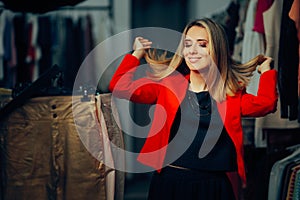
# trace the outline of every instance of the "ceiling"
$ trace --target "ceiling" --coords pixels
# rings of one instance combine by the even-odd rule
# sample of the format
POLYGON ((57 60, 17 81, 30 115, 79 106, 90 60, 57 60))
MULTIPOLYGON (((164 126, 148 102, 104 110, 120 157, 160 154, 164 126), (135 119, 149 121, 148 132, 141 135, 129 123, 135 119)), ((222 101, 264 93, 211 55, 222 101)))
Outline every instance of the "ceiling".
POLYGON ((0 0, 5 8, 16 12, 24 12, 39 13, 43 13, 51 11, 56 10, 63 6, 73 6, 86 0, 39 0, 41 1, 33 0, 0 0))

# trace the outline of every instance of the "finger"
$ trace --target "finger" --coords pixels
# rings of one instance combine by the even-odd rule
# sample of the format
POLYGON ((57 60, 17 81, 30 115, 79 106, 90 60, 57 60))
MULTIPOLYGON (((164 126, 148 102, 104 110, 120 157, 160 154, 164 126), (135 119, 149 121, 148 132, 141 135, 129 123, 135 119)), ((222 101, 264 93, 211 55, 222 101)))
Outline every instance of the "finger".
POLYGON ((273 59, 271 57, 265 56, 265 61, 271 62, 273 59))
POLYGON ((145 47, 148 46, 150 46, 152 45, 152 42, 145 42, 141 44, 145 47))
POLYGON ((267 56, 260 56, 259 61, 258 59, 258 64, 261 65, 263 63, 267 61, 267 63, 269 59, 269 61, 273 59, 272 58, 267 56))
POLYGON ((143 37, 139 37, 137 38, 141 41, 146 41, 146 42, 151 40, 148 39, 143 37))
POLYGON ((141 44, 148 41, 146 40, 148 39, 144 39, 143 37, 136 37, 135 42, 136 43, 140 43, 141 44))
POLYGON ((270 63, 274 60, 272 58, 268 57, 266 57, 266 60, 262 63, 260 64, 263 65, 270 65, 270 63))
POLYGON ((136 40, 140 40, 144 38, 140 36, 139 36, 134 39, 136 40))

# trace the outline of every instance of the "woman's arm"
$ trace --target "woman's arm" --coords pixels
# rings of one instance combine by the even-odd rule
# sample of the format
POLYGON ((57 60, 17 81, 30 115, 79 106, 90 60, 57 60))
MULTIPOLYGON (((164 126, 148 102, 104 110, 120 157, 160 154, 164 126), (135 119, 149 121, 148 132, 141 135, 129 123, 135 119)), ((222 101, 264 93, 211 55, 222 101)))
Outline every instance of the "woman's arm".
POLYGON ((129 54, 125 56, 112 78, 109 85, 109 89, 116 97, 128 99, 135 102, 142 103, 146 103, 151 104, 156 102, 156 99, 161 86, 158 83, 146 78, 141 78, 137 80, 134 80, 134 75, 140 63, 139 59, 143 57, 145 53, 145 50, 150 48, 152 43, 147 40, 138 36, 135 40, 133 47, 134 51, 131 55, 129 54))
POLYGON ((134 56, 139 60, 143 57, 144 57, 144 56, 146 52, 146 50, 151 48, 152 42, 147 39, 146 39, 142 37, 136 37, 134 42, 133 47, 134 52, 131 54, 134 56))
POLYGON ((261 74, 258 91, 256 96, 251 94, 244 93, 241 98, 241 111, 243 116, 260 117, 276 111, 277 105, 278 96, 277 89, 277 71, 272 69, 271 70, 272 59, 268 57, 265 57, 265 59, 262 63, 258 68, 258 72, 261 73, 261 74))

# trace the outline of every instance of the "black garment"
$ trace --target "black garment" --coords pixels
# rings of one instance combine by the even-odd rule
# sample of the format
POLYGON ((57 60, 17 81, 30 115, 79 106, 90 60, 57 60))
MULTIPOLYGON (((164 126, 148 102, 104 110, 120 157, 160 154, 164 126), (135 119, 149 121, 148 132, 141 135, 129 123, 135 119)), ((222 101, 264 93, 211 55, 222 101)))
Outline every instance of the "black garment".
MULTIPOLYGON (((194 93, 187 90, 187 94, 180 106, 181 109, 177 112, 171 131, 172 138, 174 138, 176 134, 182 135, 180 140, 184 140, 184 143, 188 143, 192 138, 193 140, 187 149, 179 159, 172 163, 173 165, 200 170, 219 171, 235 171, 237 168, 236 157, 236 153, 234 145, 226 131, 225 128, 219 129, 214 127, 224 124, 217 124, 214 126, 215 121, 221 121, 219 114, 216 115, 219 119, 212 119, 211 114, 212 110, 209 92, 194 93), (221 131, 220 135, 217 133, 211 138, 217 140, 217 141, 211 151, 204 157, 200 159, 198 155, 208 129, 215 129, 212 131, 216 132, 221 131), (195 109, 196 106, 199 107, 200 115, 200 121, 195 109), (200 106, 200 108, 193 99, 193 97, 197 97, 197 101, 200 106), (193 132, 196 132, 195 137, 193 132)), ((177 150, 180 148, 176 147, 169 150, 170 151, 177 150)), ((182 145, 181 141, 178 145, 182 145)))
MULTIPOLYGON (((296 120, 298 117, 298 66, 299 61, 298 46, 297 30, 294 22, 288 15, 292 5, 293 0, 284 0, 283 4, 280 35, 280 46, 278 56, 278 86, 280 98, 280 109, 282 118, 287 118, 290 120, 296 120)), ((300 121, 300 119, 297 120, 300 121)))
POLYGON ((211 172, 191 171, 178 169, 169 167, 165 167, 160 173, 155 172, 152 178, 149 191, 148 200, 234 200, 235 198, 231 184, 226 174, 222 172, 211 172))
POLYGON ((159 173, 155 172, 151 181, 148 200, 174 200, 179 199, 204 200, 233 200, 235 198, 231 184, 226 174, 227 171, 237 171, 236 154, 235 149, 233 144, 222 124, 215 123, 221 120, 216 106, 216 102, 212 101, 208 92, 195 93, 188 91, 178 110, 171 130, 171 135, 166 156, 165 163, 166 167, 159 173), (217 141, 209 153, 204 158, 199 158, 199 153, 201 145, 205 139, 207 133, 212 135, 211 139, 217 139, 217 141), (177 157, 178 159, 172 162, 172 158, 178 151, 184 151, 182 155, 177 157), (214 132, 207 132, 210 128, 214 132), (219 130, 216 126, 221 126, 219 130), (214 133, 220 131, 218 135, 214 133), (180 170, 178 167, 184 167, 180 170))
POLYGON ((52 65, 53 64, 58 64, 56 63, 52 63, 52 49, 53 45, 52 36, 52 22, 49 16, 39 16, 38 19, 38 27, 37 42, 41 50, 41 57, 38 64, 39 64, 39 73, 40 75, 46 72, 52 65))
POLYGON ((15 38, 16 53, 17 59, 17 67, 16 65, 17 71, 16 83, 23 83, 30 82, 32 81, 30 73, 30 67, 26 62, 27 51, 29 44, 28 37, 29 39, 29 28, 27 23, 26 22, 26 15, 18 15, 13 18, 13 22, 15 38))

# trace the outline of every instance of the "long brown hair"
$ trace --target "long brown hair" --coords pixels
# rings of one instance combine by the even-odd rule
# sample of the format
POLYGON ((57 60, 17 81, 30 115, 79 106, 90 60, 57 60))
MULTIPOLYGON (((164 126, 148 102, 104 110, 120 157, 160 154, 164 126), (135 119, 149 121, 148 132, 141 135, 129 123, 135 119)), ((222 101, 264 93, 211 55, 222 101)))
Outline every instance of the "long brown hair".
POLYGON ((159 49, 152 48, 148 50, 147 51, 144 57, 146 61, 149 65, 149 70, 146 72, 147 76, 153 80, 159 80, 165 77, 174 71, 174 68, 170 68, 169 65, 172 59, 172 57, 170 56, 168 56, 168 51, 161 50, 159 49))
MULTIPOLYGON (((235 63, 231 58, 229 47, 226 34, 222 26, 212 20, 207 18, 197 20, 193 21, 186 26, 183 32, 182 37, 175 54, 170 62, 169 66, 173 69, 177 69, 182 63, 183 59, 182 53, 184 48, 184 40, 189 29, 194 26, 198 26, 203 28, 207 31, 209 39, 209 49, 210 55, 215 65, 217 70, 211 69, 211 71, 206 78, 206 82, 208 86, 209 91, 212 96, 216 101, 220 102, 226 99, 226 95, 232 96, 239 90, 244 89, 248 84, 253 73, 256 69, 257 65, 261 63, 264 57, 263 55, 259 55, 252 59, 246 63, 242 64, 235 63)), ((160 73, 161 79, 171 73, 169 69, 168 72, 160 73)))

